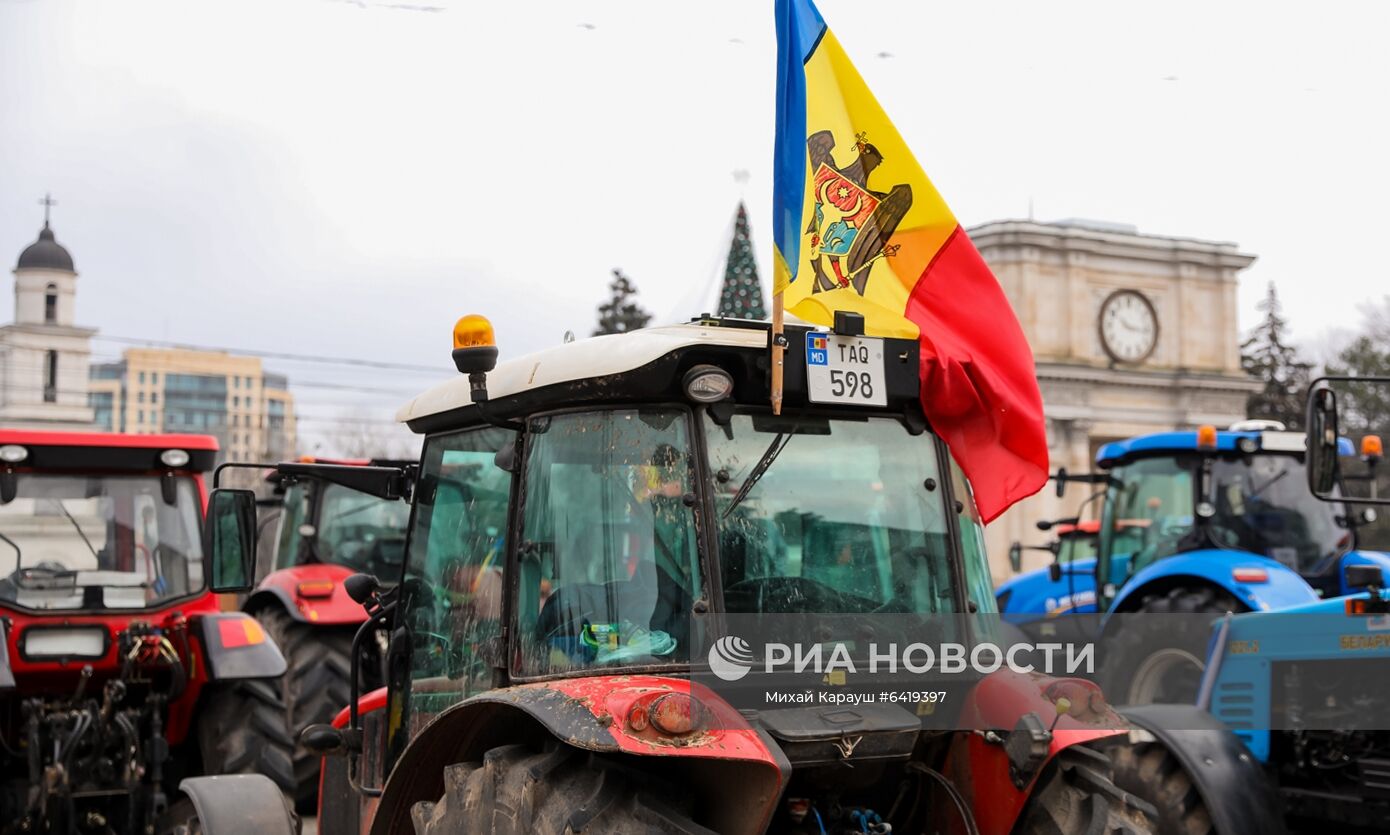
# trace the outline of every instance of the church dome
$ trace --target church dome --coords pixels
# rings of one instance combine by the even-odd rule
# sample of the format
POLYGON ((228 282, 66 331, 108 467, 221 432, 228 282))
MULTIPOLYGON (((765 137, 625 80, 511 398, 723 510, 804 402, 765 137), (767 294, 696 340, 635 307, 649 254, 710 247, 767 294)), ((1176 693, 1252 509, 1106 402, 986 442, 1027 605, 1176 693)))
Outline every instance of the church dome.
POLYGON ((19 257, 16 269, 49 269, 75 272, 73 260, 69 252, 57 242, 50 227, 45 223, 37 241, 23 250, 19 257))

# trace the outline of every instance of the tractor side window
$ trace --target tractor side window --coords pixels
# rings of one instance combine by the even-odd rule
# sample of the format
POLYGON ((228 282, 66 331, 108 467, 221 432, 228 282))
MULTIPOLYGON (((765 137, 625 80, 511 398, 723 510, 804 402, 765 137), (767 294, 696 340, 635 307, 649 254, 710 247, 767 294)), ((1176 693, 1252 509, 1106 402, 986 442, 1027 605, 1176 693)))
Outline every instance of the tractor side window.
POLYGON ((497 659, 489 657, 487 644, 501 634, 503 576, 511 475, 496 464, 496 452, 513 443, 514 433, 492 427, 430 438, 426 445, 416 495, 416 509, 402 601, 404 624, 411 630, 413 645, 411 668, 410 726, 412 734, 440 711, 463 698, 490 687, 492 669, 497 659))
POLYGON ((306 487, 302 484, 297 483, 289 486, 286 490, 280 516, 279 530, 275 552, 275 571, 298 565, 298 551, 301 542, 299 531, 305 521, 306 511, 306 487))
POLYGON ((693 502, 694 481, 685 411, 674 409, 625 409, 544 417, 531 422, 524 482, 524 522, 519 548, 518 621, 520 642, 519 673, 530 676, 605 665, 633 666, 680 662, 688 658, 691 606, 700 593, 693 502))
POLYGON ((1107 495, 1105 507, 1108 517, 1101 527, 1106 541, 1102 543, 1102 551, 1120 568, 1128 567, 1123 571, 1112 571, 1111 582, 1120 583, 1155 561, 1179 553, 1183 540, 1192 532, 1194 521, 1194 504, 1193 489, 1195 458, 1163 456, 1138 460, 1112 472, 1115 482, 1107 495), (1142 534, 1142 540, 1131 553, 1119 551, 1120 546, 1133 547, 1142 534), (1121 529, 1128 534, 1122 538, 1116 534, 1121 529))
POLYGON ((979 612, 996 614, 997 608, 985 545, 984 527, 973 497, 973 489, 957 463, 952 458, 951 467, 954 495, 962 506, 958 513, 958 522, 961 538, 968 598, 975 603, 979 612))

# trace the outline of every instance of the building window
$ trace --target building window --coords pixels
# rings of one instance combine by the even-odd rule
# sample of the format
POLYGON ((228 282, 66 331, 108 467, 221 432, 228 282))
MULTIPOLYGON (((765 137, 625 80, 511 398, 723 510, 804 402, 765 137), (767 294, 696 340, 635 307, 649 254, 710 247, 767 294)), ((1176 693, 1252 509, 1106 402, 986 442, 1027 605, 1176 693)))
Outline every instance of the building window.
POLYGON ((146 373, 142 370, 138 375, 139 384, 143 385, 146 381, 146 373))
POLYGON ((159 396, 157 392, 151 392, 150 397, 150 402, 157 405, 159 396))
POLYGON ((137 424, 143 425, 145 421, 145 414, 144 410, 137 410, 137 424))
POLYGON ((49 403, 57 402, 58 353, 54 350, 46 351, 45 378, 43 396, 44 402, 49 403))
POLYGON ((145 391, 140 391, 137 395, 137 402, 141 403, 145 403, 145 391))
POLYGON ((114 416, 113 412, 114 396, 112 392, 89 392, 89 405, 94 409, 94 421, 97 426, 107 431, 112 431, 114 416))
POLYGON ((57 321, 57 313, 58 293, 56 284, 51 283, 46 287, 45 297, 44 320, 46 324, 55 324, 57 321))

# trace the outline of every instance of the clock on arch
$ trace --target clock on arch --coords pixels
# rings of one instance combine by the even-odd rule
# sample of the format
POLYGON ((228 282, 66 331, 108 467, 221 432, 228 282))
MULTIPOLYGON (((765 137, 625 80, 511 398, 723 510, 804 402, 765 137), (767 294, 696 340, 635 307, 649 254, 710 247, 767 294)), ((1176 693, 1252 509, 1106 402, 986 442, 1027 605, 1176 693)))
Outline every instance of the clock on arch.
POLYGON ((1159 328, 1156 310, 1148 298, 1137 290, 1122 289, 1112 293, 1101 304, 1098 323, 1101 344, 1106 353, 1117 363, 1134 364, 1143 363, 1153 352, 1157 343, 1159 328))

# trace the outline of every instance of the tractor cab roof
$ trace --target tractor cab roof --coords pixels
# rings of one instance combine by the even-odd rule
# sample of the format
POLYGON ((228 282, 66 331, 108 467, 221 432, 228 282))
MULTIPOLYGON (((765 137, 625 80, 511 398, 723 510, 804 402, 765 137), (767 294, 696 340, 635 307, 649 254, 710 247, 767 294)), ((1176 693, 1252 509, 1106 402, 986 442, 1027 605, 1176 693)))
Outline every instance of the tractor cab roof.
MULTIPOLYGON (((302 464, 324 464, 340 466, 352 466, 363 467, 367 466, 399 468, 415 464, 415 460, 411 459, 379 458, 336 458, 308 455, 301 455, 296 462, 302 464)), ((279 485, 286 480, 287 475, 276 469, 270 469, 265 476, 265 480, 274 485, 279 485)), ((296 478, 301 479, 306 477, 299 474, 296 478)))
MULTIPOLYGON (((684 399, 682 377, 698 364, 714 364, 732 376, 734 402, 754 404, 768 403, 769 322, 708 318, 689 323, 581 339, 501 362, 487 374, 488 412, 510 417, 573 405, 684 399)), ((397 412, 397 419, 418 433, 484 422, 474 403, 468 377, 461 374, 413 398, 397 412)), ((916 340, 884 339, 889 409, 901 413, 907 404, 918 402, 918 349, 916 340)), ((786 325, 785 382, 787 406, 807 405, 805 374, 805 336, 811 327, 786 325)))
POLYGON ((214 436, 186 434, 131 434, 0 429, 0 449, 5 462, 25 469, 87 471, 120 470, 140 471, 178 469, 206 472, 215 467, 218 443, 214 436), (176 455, 181 450, 187 457, 176 455))
MULTIPOLYGON (((1099 468, 1108 469, 1126 464, 1140 458, 1171 456, 1178 453, 1193 452, 1240 454, 1252 454, 1257 452, 1302 455, 1306 446, 1306 436, 1300 432, 1290 432, 1277 429, 1240 429, 1214 432, 1214 443, 1209 436, 1203 444, 1200 430, 1177 431, 1150 434, 1105 444, 1097 452, 1096 463, 1099 468)), ((1354 451, 1349 439, 1339 439, 1339 450, 1341 455, 1353 455, 1354 451)))

